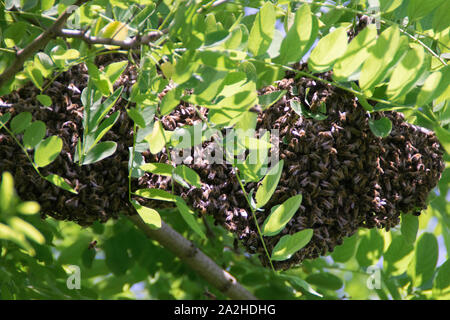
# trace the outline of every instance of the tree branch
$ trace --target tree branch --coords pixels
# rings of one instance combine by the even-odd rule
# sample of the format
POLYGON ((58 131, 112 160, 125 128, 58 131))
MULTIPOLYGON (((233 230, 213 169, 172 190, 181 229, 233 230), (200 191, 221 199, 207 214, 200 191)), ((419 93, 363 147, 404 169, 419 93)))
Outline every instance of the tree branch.
POLYGON ((161 228, 156 230, 152 229, 141 219, 139 215, 134 215, 128 217, 134 224, 150 238, 157 241, 167 249, 173 253, 193 269, 197 273, 203 277, 206 281, 218 289, 224 294, 232 299, 245 300, 255 300, 256 298, 246 289, 231 275, 222 269, 210 258, 202 252, 191 242, 186 239, 179 233, 163 222, 161 228))
POLYGON ((127 40, 117 40, 110 38, 104 38, 92 36, 87 35, 85 32, 78 30, 63 29, 57 31, 57 35, 64 38, 76 38, 80 39, 89 44, 94 44, 113 45, 121 47, 123 49, 131 49, 143 44, 148 44, 153 41, 159 38, 164 34, 169 31, 166 29, 162 31, 153 31, 146 34, 142 36, 136 36, 131 39, 127 40))
POLYGON ((51 27, 41 34, 27 46, 25 48, 18 51, 16 58, 11 66, 4 71, 0 76, 0 87, 9 80, 22 70, 24 64, 26 60, 30 57, 36 52, 44 47, 54 36, 60 30, 74 10, 74 6, 78 7, 89 0, 77 0, 74 5, 68 7, 54 23, 51 27))

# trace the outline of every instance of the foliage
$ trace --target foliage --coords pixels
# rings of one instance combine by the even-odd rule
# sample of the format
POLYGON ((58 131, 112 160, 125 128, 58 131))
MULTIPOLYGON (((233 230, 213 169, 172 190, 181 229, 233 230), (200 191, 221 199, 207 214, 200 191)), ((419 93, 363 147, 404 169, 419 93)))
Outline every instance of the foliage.
MULTIPOLYGON (((198 145, 214 132, 227 127, 254 127, 249 110, 257 104, 265 109, 283 97, 280 93, 258 96, 258 90, 283 78, 285 71, 330 84, 355 95, 366 111, 401 110, 409 122, 435 131, 445 150, 446 168, 436 190, 430 195, 428 209, 419 216, 404 215, 400 226, 390 231, 362 230, 348 239, 331 254, 303 263, 301 267, 281 272, 263 268, 256 257, 242 252, 232 236, 208 217, 202 223, 182 198, 158 189, 129 190, 129 198, 138 213, 152 228, 159 228, 163 219, 232 274, 259 298, 282 299, 348 298, 353 299, 446 299, 450 297, 449 263, 450 237, 449 171, 450 153, 450 29, 448 1, 388 0, 315 1, 182 1, 92 0, 85 3, 73 13, 67 27, 88 32, 89 36, 123 41, 140 39, 148 32, 161 32, 156 40, 125 51, 119 45, 87 44, 81 37, 58 36, 26 61, 22 70, 0 87, 0 95, 5 95, 31 81, 40 91, 36 102, 50 108, 53 99, 45 92, 59 74, 80 63, 86 63, 89 77, 88 85, 83 91, 83 135, 78 141, 75 163, 86 165, 100 161, 116 152, 116 142, 101 140, 119 118, 119 111, 110 112, 119 99, 127 101, 127 114, 134 122, 133 146, 130 151, 129 181, 147 172, 167 176, 185 188, 200 188, 202 183, 197 173, 184 165, 144 164, 136 160, 147 149, 154 154, 173 148, 179 143, 198 145), (163 130, 160 118, 173 110, 182 101, 209 109, 201 141, 179 141, 184 132, 163 130), (122 87, 114 89, 114 84, 127 66, 127 61, 114 62, 101 71, 95 64, 95 58, 110 52, 127 54, 130 62, 139 71, 131 92, 124 92, 122 87), (176 210, 157 210, 139 205, 131 196, 174 202, 176 210), (376 20, 347 43, 347 33, 355 34, 358 23, 367 15, 376 20), (313 73, 333 70, 333 82, 322 80, 313 73), (290 63, 306 61, 309 70, 294 70, 290 63), (368 285, 376 276, 380 277, 380 287, 368 285), (378 3, 377 13, 373 15, 373 3, 378 3)), ((14 192, 12 176, 3 171, 0 192, 0 295, 2 299, 116 299, 145 298, 168 299, 206 299, 209 292, 220 298, 226 298, 157 243, 149 240, 127 220, 123 218, 83 229, 72 223, 40 219, 38 203, 19 201, 14 192), (82 290, 69 290, 66 285, 70 265, 81 266, 82 290)), ((16 51, 25 47, 50 26, 71 1, 7 1, 0 1, 0 74, 15 62, 16 51)), ((234 164, 261 238, 280 233, 301 204, 302 196, 297 195, 275 208, 263 225, 258 226, 256 216, 275 191, 283 166, 282 160, 272 174, 262 175, 263 165, 234 164), (260 182, 255 194, 246 192, 244 186, 251 181, 260 182)), ((24 112, 12 118, 6 111, 0 118, 0 129, 14 138, 41 177, 66 190, 76 192, 62 177, 55 175, 42 176, 39 170, 56 159, 62 148, 62 140, 57 136, 46 137, 46 123, 32 120, 31 114, 24 112)), ((309 229, 291 235, 284 235, 271 253, 265 252, 273 261, 286 259, 310 241, 311 233, 309 229)), ((243 149, 260 148, 266 140, 239 136, 237 145, 225 155, 231 160, 243 149)), ((310 100, 291 105, 296 113, 321 121, 327 117, 325 105, 316 114, 309 110, 310 100)), ((387 118, 371 121, 370 127, 375 136, 386 137, 393 127, 387 118)))

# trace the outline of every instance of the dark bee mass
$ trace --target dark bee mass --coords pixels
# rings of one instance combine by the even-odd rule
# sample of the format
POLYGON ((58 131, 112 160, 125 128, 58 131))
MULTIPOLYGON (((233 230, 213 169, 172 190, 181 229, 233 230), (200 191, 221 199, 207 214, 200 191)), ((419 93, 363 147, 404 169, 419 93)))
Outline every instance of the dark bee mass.
MULTIPOLYGON (((261 226, 272 207, 299 193, 303 194, 303 200, 298 212, 279 235, 265 238, 267 248, 271 251, 282 235, 294 233, 311 227, 314 231, 313 240, 289 260, 275 263, 277 269, 286 269, 306 259, 313 259, 330 252, 360 228, 391 228, 399 223, 400 214, 416 214, 426 207, 426 198, 431 189, 437 184, 444 167, 441 147, 434 133, 407 123, 399 112, 366 113, 354 97, 343 91, 307 78, 294 79, 294 74, 288 73, 284 79, 261 90, 260 95, 279 90, 288 90, 286 96, 258 116, 257 129, 280 129, 280 158, 284 160, 284 169, 278 186, 272 198, 258 214, 258 222, 261 226), (315 120, 299 116, 290 107, 290 101, 297 100, 302 102, 306 100, 325 103, 328 117, 324 120, 315 120), (368 126, 369 117, 376 118, 387 116, 394 124, 390 136, 382 139, 374 136, 368 126)), ((4 102, 14 104, 13 115, 23 111, 31 111, 34 120, 43 120, 47 125, 47 134, 61 136, 64 144, 63 151, 54 163, 42 169, 43 175, 55 173, 65 178, 80 194, 75 195, 52 185, 38 176, 22 151, 4 131, 0 131, 0 171, 10 171, 15 177, 16 189, 23 200, 37 200, 42 205, 42 215, 89 225, 96 221, 104 222, 120 213, 131 214, 135 213, 128 201, 128 172, 129 148, 132 144, 132 123, 125 111, 126 101, 119 100, 113 111, 121 111, 121 117, 104 139, 116 141, 119 147, 114 155, 91 165, 79 166, 72 161, 77 140, 82 134, 82 109, 79 92, 86 86, 86 70, 82 64, 62 74, 47 90, 53 101, 51 108, 39 107, 36 102, 37 89, 30 85, 3 98, 4 102)), ((190 165, 202 177, 202 188, 184 189, 176 183, 175 192, 185 198, 199 214, 212 214, 217 222, 235 233, 250 253, 259 253, 263 264, 268 264, 243 192, 230 165, 222 164, 211 164, 201 161, 190 165)), ((161 119, 166 131, 202 120, 192 105, 182 102, 171 114, 161 119)), ((159 188, 171 191, 170 177, 146 174, 141 178, 133 180, 132 189, 145 188, 159 188)), ((137 77, 131 66, 114 86, 124 85, 127 93, 137 77)), ((142 154, 147 162, 168 162, 168 157, 164 151, 154 156, 147 151, 142 154)), ((171 203, 138 199, 144 204, 158 208, 171 203)), ((247 192, 258 187, 257 183, 248 183, 247 192)), ((205 141, 204 147, 212 146, 205 141)), ((329 78, 329 73, 321 76, 329 78)), ((203 116, 208 112, 202 109, 203 116)))

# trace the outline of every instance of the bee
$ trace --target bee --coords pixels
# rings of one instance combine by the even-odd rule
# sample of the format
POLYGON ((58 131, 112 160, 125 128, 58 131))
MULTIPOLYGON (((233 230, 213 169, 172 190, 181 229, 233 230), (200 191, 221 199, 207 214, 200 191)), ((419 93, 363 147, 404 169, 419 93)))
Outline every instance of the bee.
POLYGON ((88 249, 95 249, 97 244, 97 240, 94 240, 90 242, 88 246, 88 249))

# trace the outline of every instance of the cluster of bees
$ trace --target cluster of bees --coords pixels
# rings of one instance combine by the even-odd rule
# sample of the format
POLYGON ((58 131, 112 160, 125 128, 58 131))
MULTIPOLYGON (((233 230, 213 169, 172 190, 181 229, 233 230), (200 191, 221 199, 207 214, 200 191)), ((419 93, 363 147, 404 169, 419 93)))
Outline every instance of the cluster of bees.
MULTIPOLYGON (((274 105, 258 114, 257 129, 278 129, 280 133, 279 155, 284 161, 283 171, 277 188, 271 199, 256 216, 260 227, 274 206, 280 204, 290 197, 302 193, 302 204, 293 218, 279 235, 264 238, 270 252, 281 237, 310 227, 315 231, 311 242, 288 260, 273 263, 277 269, 286 269, 306 259, 313 259, 330 252, 360 228, 391 228, 398 224, 401 214, 418 214, 425 208, 428 194, 436 185, 444 168, 442 148, 433 132, 407 123, 401 114, 396 112, 367 113, 358 103, 355 97, 343 91, 307 78, 295 78, 293 73, 288 73, 285 79, 263 89, 260 94, 286 89, 287 94, 274 105), (369 127, 369 119, 378 119, 388 117, 394 125, 390 135, 384 139, 374 136, 369 127), (311 112, 316 112, 320 106, 326 106, 326 119, 318 120, 299 115, 290 107, 295 101, 309 106, 311 112)), ((35 96, 39 93, 30 86, 8 96, 7 101, 15 106, 9 112, 31 111, 34 120, 42 120, 47 124, 48 134, 61 136, 64 143, 63 151, 54 163, 42 169, 42 175, 55 173, 68 179, 77 191, 76 195, 55 187, 38 176, 23 152, 4 131, 0 131, 0 171, 10 171, 15 177, 16 189, 23 200, 37 200, 42 206, 42 215, 89 225, 96 221, 104 222, 120 213, 133 214, 128 198, 128 175, 129 147, 133 144, 132 123, 125 111, 125 101, 119 100, 113 111, 121 109, 121 118, 104 138, 119 143, 115 155, 94 164, 83 166, 73 163, 73 155, 77 141, 82 133, 82 109, 79 93, 59 83, 80 79, 75 87, 81 88, 86 85, 86 72, 81 66, 73 68, 70 75, 64 74, 50 87, 49 92, 54 102, 52 108, 35 107, 35 96)), ((175 184, 174 191, 183 197, 201 215, 212 214, 217 222, 235 233, 249 252, 258 253, 264 265, 268 265, 248 204, 232 166, 227 164, 210 164, 203 161, 189 165, 201 176, 202 188, 187 189, 175 184)), ((202 120, 195 107, 182 102, 171 114, 160 119, 167 131, 202 120)), ((145 188, 159 188, 172 191, 170 177, 148 174, 133 180, 132 189, 145 188)), ((142 154, 147 162, 169 162, 166 149, 154 156, 147 151, 142 154)), ((171 204, 139 199, 142 203, 156 208, 171 204)), ((257 181, 245 185, 247 192, 258 187, 257 181)), ((125 75, 122 85, 129 86, 129 75, 125 75)))

